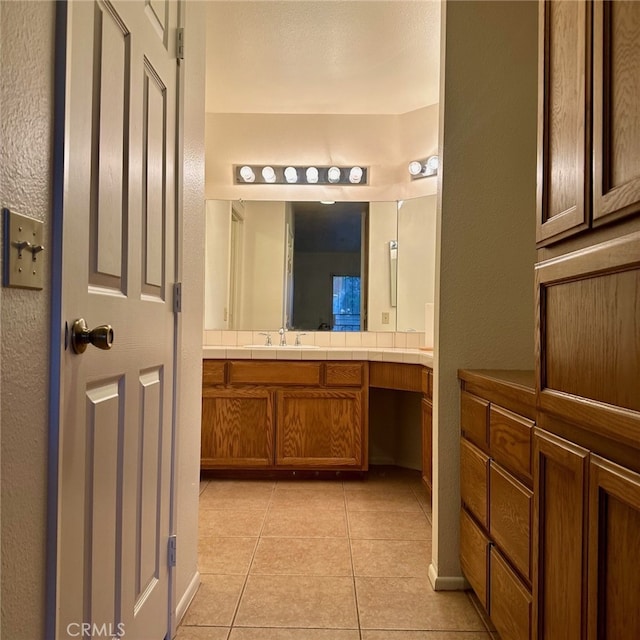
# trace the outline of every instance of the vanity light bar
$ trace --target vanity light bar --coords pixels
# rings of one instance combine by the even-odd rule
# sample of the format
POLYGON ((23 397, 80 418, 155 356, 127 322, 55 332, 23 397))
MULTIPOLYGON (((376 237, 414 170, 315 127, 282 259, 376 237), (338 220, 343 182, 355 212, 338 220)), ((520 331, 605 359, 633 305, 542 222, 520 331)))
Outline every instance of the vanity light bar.
POLYGON ((439 159, 437 155, 432 155, 427 158, 419 160, 415 160, 409 163, 408 168, 412 180, 437 175, 439 167, 439 159))
POLYGON ((284 165, 280 166, 272 165, 234 165, 233 168, 235 184, 269 184, 326 185, 366 185, 368 181, 368 168, 359 166, 339 167, 334 165, 328 166, 319 166, 315 165, 303 166, 284 165))

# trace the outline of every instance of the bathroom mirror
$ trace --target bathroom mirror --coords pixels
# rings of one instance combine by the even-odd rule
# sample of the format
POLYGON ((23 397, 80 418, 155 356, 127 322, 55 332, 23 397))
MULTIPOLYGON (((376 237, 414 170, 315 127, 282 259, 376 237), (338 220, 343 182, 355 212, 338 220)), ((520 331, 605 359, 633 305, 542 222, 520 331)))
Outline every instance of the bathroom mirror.
POLYGON ((205 329, 272 330, 284 326, 298 330, 373 331, 425 331, 425 304, 433 302, 435 277, 435 195, 396 202, 348 202, 329 204, 307 202, 207 200, 206 205, 205 307, 205 329))

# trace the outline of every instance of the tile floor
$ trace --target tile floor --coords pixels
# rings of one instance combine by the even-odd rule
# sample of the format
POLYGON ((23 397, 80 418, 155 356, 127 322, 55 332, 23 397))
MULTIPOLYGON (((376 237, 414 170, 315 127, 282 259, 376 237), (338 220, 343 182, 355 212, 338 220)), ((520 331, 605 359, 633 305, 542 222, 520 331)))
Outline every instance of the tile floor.
POLYGON ((396 468, 371 469, 367 480, 324 481, 308 480, 258 481, 246 480, 206 480, 201 483, 200 505, 199 562, 202 583, 179 629, 177 640, 488 640, 492 639, 468 594, 433 592, 427 576, 431 553, 431 505, 420 482, 419 473, 396 468))

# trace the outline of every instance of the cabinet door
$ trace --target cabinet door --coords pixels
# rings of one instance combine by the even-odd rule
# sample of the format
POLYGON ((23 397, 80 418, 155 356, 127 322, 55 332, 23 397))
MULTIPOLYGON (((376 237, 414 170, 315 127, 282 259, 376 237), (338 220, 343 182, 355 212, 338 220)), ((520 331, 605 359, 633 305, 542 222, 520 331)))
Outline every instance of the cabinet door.
POLYGON ((588 636, 590 640, 626 638, 640 638, 640 475, 635 473, 592 454, 589 473, 589 551, 588 636))
POLYGON ((424 398, 422 400, 422 479, 424 484, 430 489, 432 488, 432 434, 432 403, 424 398))
POLYGON ((363 398, 362 391, 348 390, 277 390, 276 464, 282 466, 323 467, 352 467, 359 468, 363 467, 362 452, 362 432, 363 398))
POLYGON ((203 389, 202 414, 201 467, 207 469, 226 467, 261 467, 273 465, 273 434, 274 430, 272 394, 268 391, 259 389, 210 389, 203 389))
POLYGON ((540 4, 539 23, 539 63, 537 241, 542 244, 559 239, 588 226, 589 220, 586 196, 590 193, 588 164, 589 130, 586 119, 590 57, 590 7, 585 0, 542 0, 540 4))
POLYGON ((583 598, 585 561, 584 545, 585 491, 586 465, 589 452, 547 432, 535 428, 534 433, 534 513, 533 538, 534 560, 534 639, 539 640, 580 640, 584 634, 583 598))
POLYGON ((596 1, 594 5, 594 70, 593 85, 594 93, 593 126, 594 130, 593 145, 594 160, 593 209, 594 225, 640 211, 640 155, 637 150, 640 137, 640 50, 637 43, 640 36, 640 2, 608 2, 596 1))

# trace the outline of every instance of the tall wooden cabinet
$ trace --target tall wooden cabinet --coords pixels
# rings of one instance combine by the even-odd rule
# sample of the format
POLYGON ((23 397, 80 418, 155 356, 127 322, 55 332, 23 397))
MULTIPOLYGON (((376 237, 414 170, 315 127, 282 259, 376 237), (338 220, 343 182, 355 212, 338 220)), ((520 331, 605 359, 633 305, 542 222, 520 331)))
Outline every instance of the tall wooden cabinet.
POLYGON ((640 474, 640 180, 640 2, 548 0, 540 3, 540 52, 538 176, 538 261, 535 268, 536 298, 536 360, 537 426, 534 436, 533 594, 534 598, 534 638, 548 640, 572 638, 640 638, 640 581, 631 566, 637 565, 640 534, 640 506, 637 499, 640 474))

